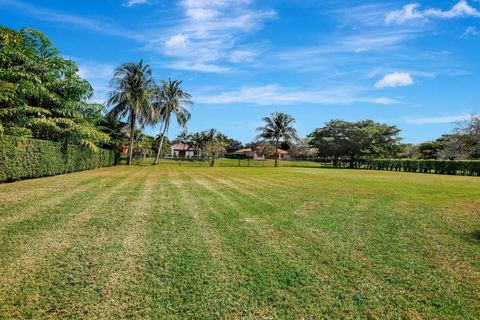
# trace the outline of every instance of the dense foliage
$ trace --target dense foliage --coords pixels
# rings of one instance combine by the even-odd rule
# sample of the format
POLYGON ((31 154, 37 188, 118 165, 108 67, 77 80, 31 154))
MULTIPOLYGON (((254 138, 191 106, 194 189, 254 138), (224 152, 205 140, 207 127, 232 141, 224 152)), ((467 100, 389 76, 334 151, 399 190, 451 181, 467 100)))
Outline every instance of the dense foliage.
MULTIPOLYGON (((405 172, 430 173, 456 175, 461 175, 480 176, 480 161, 470 160, 427 160, 405 159, 369 159, 367 160, 361 160, 354 163, 355 168, 375 170, 404 171, 405 172)), ((351 164, 348 162, 338 161, 334 163, 334 167, 341 168, 349 168, 351 164)))
POLYGON ((288 114, 280 112, 276 112, 267 117, 262 118, 264 125, 256 129, 260 132, 257 137, 257 140, 271 141, 274 147, 275 161, 275 167, 279 166, 278 165, 278 155, 277 151, 279 148, 281 142, 287 143, 291 141, 295 141, 299 139, 297 135, 296 129, 294 128, 295 120, 293 117, 288 114))
POLYGON ((363 159, 369 159, 381 157, 393 157, 399 151, 400 131, 396 126, 392 126, 385 124, 377 123, 371 120, 366 120, 355 122, 351 122, 340 120, 331 120, 325 124, 325 126, 317 129, 309 135, 310 141, 310 145, 318 149, 318 155, 322 158, 336 161, 348 161, 351 168, 355 166, 356 161, 363 159))
POLYGON ((0 182, 9 181, 27 178, 31 178, 55 175, 115 165, 115 151, 102 149, 94 151, 84 146, 72 145, 67 145, 58 142, 41 140, 10 136, 2 136, 0 139, 0 182))
POLYGON ((160 86, 158 88, 154 103, 155 109, 159 117, 159 121, 163 128, 156 158, 154 164, 157 165, 162 151, 164 142, 168 134, 171 120, 173 116, 176 118, 178 126, 184 129, 191 116, 188 106, 192 104, 191 95, 182 89, 182 81, 173 80, 169 79, 168 81, 162 81, 160 86))
POLYGON ((94 123, 102 113, 102 107, 95 104, 88 103, 88 99, 92 96, 93 90, 89 83, 78 75, 78 68, 74 61, 61 57, 59 52, 45 35, 38 31, 28 28, 24 28, 19 31, 12 30, 5 27, 0 27, 0 133, 17 136, 28 136, 41 139, 85 145, 95 151, 98 144, 108 142, 109 136, 96 128, 94 123))
POLYGON ((155 123, 160 116, 156 112, 152 103, 152 99, 157 90, 156 85, 152 77, 152 71, 149 65, 144 64, 142 60, 138 63, 126 63, 116 68, 112 81, 113 89, 110 94, 107 104, 113 107, 108 114, 109 118, 122 119, 126 118, 129 125, 129 147, 128 164, 132 164, 132 159, 134 152, 135 134, 136 124, 139 123, 142 127, 146 125, 155 123))

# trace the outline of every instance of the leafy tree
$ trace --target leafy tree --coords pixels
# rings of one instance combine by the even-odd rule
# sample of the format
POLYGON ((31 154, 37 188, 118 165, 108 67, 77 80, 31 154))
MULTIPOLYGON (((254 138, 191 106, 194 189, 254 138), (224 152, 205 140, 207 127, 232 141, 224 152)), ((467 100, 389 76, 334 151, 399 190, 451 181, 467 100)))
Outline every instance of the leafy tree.
MULTIPOLYGON (((163 140, 161 154, 165 155, 170 153, 171 151, 171 144, 172 144, 168 138, 169 137, 165 137, 164 142, 163 140)), ((154 150, 155 153, 153 154, 157 154, 159 149, 160 142, 162 138, 162 136, 163 135, 159 134, 155 136, 155 141, 153 145, 152 150, 154 150)))
POLYGON ((101 116, 102 110, 96 105, 87 102, 93 93, 93 89, 88 82, 78 76, 78 68, 73 61, 59 56, 59 52, 45 35, 37 30, 26 28, 17 31, 4 27, 0 27, 0 130, 9 135, 23 135, 37 138, 85 145, 92 149, 96 149, 98 144, 108 142, 108 136, 100 131, 94 126, 92 118, 101 116))
MULTIPOLYGON (((278 150, 280 142, 288 142, 294 140, 298 140, 296 129, 294 127, 295 119, 291 116, 285 113, 275 112, 268 117, 264 117, 263 120, 265 123, 265 125, 256 129, 261 132, 257 137, 257 139, 262 139, 266 140, 273 141, 275 150, 278 150)), ((278 154, 279 153, 275 152, 275 167, 279 166, 278 165, 278 154)))
POLYGON ((310 140, 311 139, 308 138, 304 139, 300 139, 295 143, 290 145, 289 154, 295 157, 300 157, 304 158, 311 157, 315 156, 318 152, 317 148, 312 148, 310 145, 310 140))
POLYGON ((158 164, 160 156, 160 150, 162 150, 163 142, 168 133, 169 127, 172 116, 175 116, 177 122, 180 127, 184 128, 189 120, 191 115, 187 108, 192 103, 190 94, 184 91, 181 87, 182 81, 173 80, 169 79, 168 81, 162 81, 161 85, 155 97, 154 105, 157 111, 157 115, 158 115, 163 127, 162 138, 161 138, 157 155, 154 165, 158 164))
POLYGON ((226 152, 226 147, 228 142, 228 138, 223 134, 214 129, 210 129, 201 133, 203 137, 203 143, 202 150, 207 156, 210 167, 214 166, 215 161, 218 157, 226 152))
POLYGON ((371 120, 367 120, 355 122, 351 122, 340 120, 331 120, 323 127, 317 129, 309 135, 310 140, 310 145, 318 149, 318 156, 325 158, 330 158, 335 162, 338 160, 348 160, 353 169, 355 161, 364 158, 387 157, 393 156, 399 151, 400 131, 397 127, 384 124, 377 123, 371 120))
POLYGON ((206 140, 206 138, 204 134, 200 132, 195 133, 191 134, 190 140, 190 144, 193 150, 197 153, 204 148, 206 140))
POLYGON ((152 104, 152 98, 157 91, 152 75, 152 71, 149 65, 144 65, 143 60, 138 63, 126 63, 116 68, 112 82, 114 89, 110 92, 107 104, 113 107, 108 115, 115 118, 128 118, 130 134, 128 165, 131 165, 134 151, 134 134, 137 122, 143 127, 146 125, 154 123, 158 116, 152 104))
POLYGON ((419 158, 424 160, 439 159, 440 157, 440 153, 446 148, 447 144, 446 140, 441 138, 434 141, 430 141, 419 144, 417 147, 419 154, 419 158))
POLYGON ((450 158, 470 160, 473 159, 480 159, 480 115, 472 114, 470 118, 464 121, 457 122, 457 126, 454 130, 453 135, 451 135, 445 151, 450 158))
POLYGON ((129 132, 127 123, 121 121, 116 118, 106 116, 96 121, 96 125, 98 129, 106 134, 110 137, 109 141, 100 145, 103 148, 114 150, 119 150, 121 146, 128 142, 129 132))
POLYGON ((227 141, 227 146, 226 148, 227 152, 234 152, 242 148, 243 146, 243 144, 241 142, 231 138, 230 137, 227 141))

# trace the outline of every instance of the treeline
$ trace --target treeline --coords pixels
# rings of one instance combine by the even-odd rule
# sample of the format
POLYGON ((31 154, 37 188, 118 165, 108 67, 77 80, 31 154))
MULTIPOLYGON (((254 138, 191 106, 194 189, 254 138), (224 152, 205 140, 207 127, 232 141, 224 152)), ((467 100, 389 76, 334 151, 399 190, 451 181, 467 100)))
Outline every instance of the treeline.
MULTIPOLYGON (((459 175, 480 176, 480 160, 426 160, 404 159, 369 159, 356 161, 353 166, 354 168, 363 169, 378 170, 399 171, 406 172, 429 173, 455 175, 459 175)), ((338 161, 333 163, 333 167, 340 168, 351 168, 351 163, 349 162, 338 161)))

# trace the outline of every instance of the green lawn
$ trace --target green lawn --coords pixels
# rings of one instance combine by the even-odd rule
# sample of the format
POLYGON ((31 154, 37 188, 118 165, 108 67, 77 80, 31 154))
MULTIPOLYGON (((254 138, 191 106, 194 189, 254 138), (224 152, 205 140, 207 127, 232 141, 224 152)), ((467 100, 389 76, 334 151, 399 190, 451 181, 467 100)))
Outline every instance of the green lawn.
POLYGON ((164 165, 158 166, 115 167, 0 185, 0 318, 71 318, 276 319, 360 318, 393 319, 478 319, 480 315, 480 178, 388 172, 303 168, 216 168, 164 165))

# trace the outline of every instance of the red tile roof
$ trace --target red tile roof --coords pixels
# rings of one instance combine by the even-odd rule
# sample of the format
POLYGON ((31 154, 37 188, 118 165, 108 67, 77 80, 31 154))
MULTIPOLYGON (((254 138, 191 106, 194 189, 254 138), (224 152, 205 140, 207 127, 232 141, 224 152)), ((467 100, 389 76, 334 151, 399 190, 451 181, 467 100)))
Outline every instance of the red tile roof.
POLYGON ((248 153, 254 151, 250 148, 244 148, 246 149, 241 149, 236 151, 236 153, 248 153))

